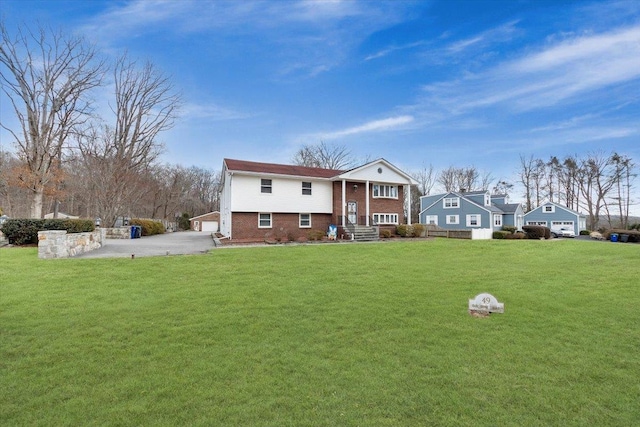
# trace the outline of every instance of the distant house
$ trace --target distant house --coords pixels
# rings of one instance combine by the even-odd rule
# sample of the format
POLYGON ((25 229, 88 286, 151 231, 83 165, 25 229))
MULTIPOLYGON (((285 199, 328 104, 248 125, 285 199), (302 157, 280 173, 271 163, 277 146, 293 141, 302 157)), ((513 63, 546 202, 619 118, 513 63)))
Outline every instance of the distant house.
POLYGON ((501 230, 503 226, 513 226, 518 229, 522 229, 524 213, 520 204, 512 204, 506 203, 506 195, 492 195, 487 191, 476 191, 472 192, 451 192, 434 195, 428 195, 420 197, 420 223, 428 225, 433 225, 443 229, 458 230, 484 229, 492 231, 501 230))
MULTIPOLYGON (((405 210, 410 203, 409 186, 418 184, 411 177, 384 159, 379 159, 349 170, 339 170, 225 159, 222 170, 222 187, 220 221, 220 232, 231 239, 263 239, 270 236, 296 239, 308 236, 311 230, 326 232, 330 225, 336 225, 338 237, 378 239, 380 228, 394 228, 405 221, 405 210), (405 207, 405 193, 408 197, 405 207)), ((410 215, 406 221, 411 222, 410 215)))
POLYGON ((574 230, 576 236, 579 235, 579 232, 586 229, 586 216, 578 212, 554 202, 545 202, 540 206, 525 214, 524 217, 526 225, 542 225, 550 228, 552 232, 564 227, 568 227, 574 230))
POLYGON ((190 229, 196 231, 219 232, 220 214, 219 210, 207 213, 189 219, 190 223, 190 229))

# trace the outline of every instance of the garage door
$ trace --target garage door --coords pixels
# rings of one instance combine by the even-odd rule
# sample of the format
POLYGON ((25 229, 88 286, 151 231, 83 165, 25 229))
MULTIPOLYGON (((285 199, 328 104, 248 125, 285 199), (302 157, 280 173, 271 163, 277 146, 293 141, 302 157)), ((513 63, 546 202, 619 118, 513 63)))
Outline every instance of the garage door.
POLYGON ((570 228, 572 231, 574 228, 574 222, 572 221, 553 221, 551 227, 552 230, 563 228, 570 228))
POLYGON ((214 232, 218 231, 218 221, 203 221, 202 224, 202 231, 205 231, 214 232))

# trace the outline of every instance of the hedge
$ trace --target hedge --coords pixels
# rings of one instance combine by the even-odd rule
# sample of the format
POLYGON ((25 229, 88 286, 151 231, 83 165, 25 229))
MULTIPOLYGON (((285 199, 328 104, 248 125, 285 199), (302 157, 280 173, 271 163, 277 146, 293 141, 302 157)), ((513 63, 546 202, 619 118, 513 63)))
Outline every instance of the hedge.
POLYGON ((502 230, 504 231, 494 231, 492 235, 492 238, 495 239, 505 239, 508 235, 512 234, 511 232, 502 230))
MULTIPOLYGON (((611 234, 615 233, 619 235, 625 234, 629 236, 628 242, 640 242, 640 231, 633 230, 617 229, 611 229, 602 233, 603 237, 607 240, 611 240, 610 239, 611 234)), ((620 238, 617 240, 620 241, 620 238)))
POLYGON ((159 234, 164 234, 166 230, 164 225, 162 222, 155 220, 134 218, 130 220, 130 225, 136 225, 141 227, 141 236, 147 236, 159 234))
POLYGON ((550 228, 542 226, 532 225, 527 225, 522 227, 523 231, 527 234, 527 239, 543 239, 541 238, 550 239, 551 237, 551 233, 550 228))
POLYGON ((89 232, 94 231, 95 227, 94 221, 90 219, 7 219, 0 229, 6 237, 10 244, 18 245, 33 244, 37 244, 38 240, 38 231, 51 230, 65 230, 69 233, 89 232))

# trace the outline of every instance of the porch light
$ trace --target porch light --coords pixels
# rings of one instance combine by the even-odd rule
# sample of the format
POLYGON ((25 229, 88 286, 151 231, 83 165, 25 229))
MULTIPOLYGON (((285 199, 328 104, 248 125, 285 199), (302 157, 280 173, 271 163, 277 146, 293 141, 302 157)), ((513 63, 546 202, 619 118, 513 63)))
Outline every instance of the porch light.
POLYGON ((354 184, 353 186, 353 190, 356 191, 357 191, 358 187, 358 184, 354 184))

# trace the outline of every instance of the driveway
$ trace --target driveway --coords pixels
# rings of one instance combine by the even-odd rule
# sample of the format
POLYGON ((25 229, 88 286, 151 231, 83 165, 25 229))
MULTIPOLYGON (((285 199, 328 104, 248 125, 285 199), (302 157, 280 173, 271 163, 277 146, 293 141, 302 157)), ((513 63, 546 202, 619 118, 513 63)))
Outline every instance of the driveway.
POLYGON ((210 232, 183 231, 145 237, 134 239, 106 239, 106 244, 99 249, 81 254, 73 258, 130 258, 133 256, 137 257, 195 254, 200 254, 205 253, 214 248, 214 243, 210 232))

